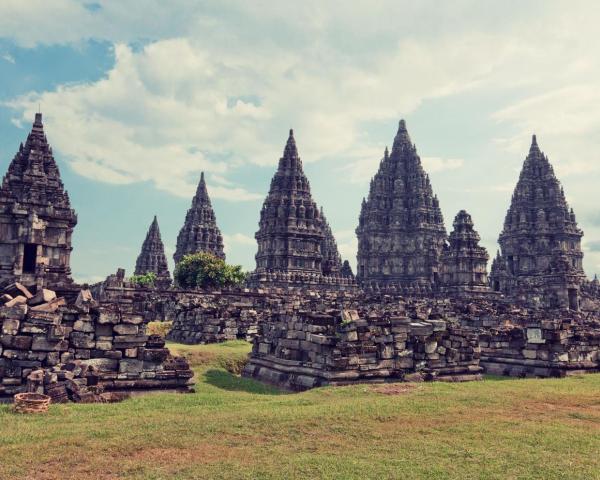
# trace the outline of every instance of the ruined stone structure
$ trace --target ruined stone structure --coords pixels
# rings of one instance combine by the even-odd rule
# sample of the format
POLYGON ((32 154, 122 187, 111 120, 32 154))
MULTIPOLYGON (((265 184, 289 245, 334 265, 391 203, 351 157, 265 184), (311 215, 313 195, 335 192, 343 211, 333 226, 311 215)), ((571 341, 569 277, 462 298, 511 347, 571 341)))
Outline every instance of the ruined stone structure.
MULTIPOLYGON (((172 358, 163 338, 146 335, 146 323, 142 314, 136 310, 130 292, 122 291, 116 299, 98 303, 93 300, 89 291, 82 291, 75 302, 67 303, 64 298, 54 298, 54 292, 43 290, 44 295, 18 296, 4 304, 5 296, 0 298, 0 397, 25 391, 31 373, 39 370, 48 385, 42 387, 55 401, 82 400, 101 391, 120 391, 188 388, 193 374, 185 360, 172 358)), ((29 293, 21 286, 24 295, 29 293)))
POLYGON ((272 271, 291 272, 320 275, 323 258, 321 248, 324 238, 323 227, 320 211, 312 198, 309 182, 304 173, 292 130, 290 131, 283 155, 280 159, 278 168, 271 182, 270 190, 264 202, 260 215, 259 230, 255 236, 258 243, 258 251, 256 255, 257 273, 272 271))
POLYGON ((361 382, 444 380, 457 381, 480 379, 478 336, 473 332, 469 332, 456 322, 437 318, 411 318, 402 306, 378 309, 360 304, 360 310, 340 309, 339 302, 323 302, 330 308, 320 309, 311 308, 301 299, 299 308, 287 307, 273 313, 268 322, 262 325, 261 334, 255 338, 252 354, 243 374, 289 390, 302 390, 327 385, 340 385, 361 382))
POLYGON ((0 188, 0 285, 16 281, 29 285, 58 287, 71 284, 70 255, 72 250, 71 239, 77 218, 61 180, 59 170, 45 135, 42 120, 42 114, 38 113, 25 143, 20 145, 19 149, 9 166, 0 188))
POLYGON ((449 245, 444 249, 441 260, 441 279, 444 291, 449 292, 457 291, 468 292, 484 292, 488 290, 487 263, 489 257, 486 248, 479 246, 480 235, 474 230, 474 225, 471 217, 465 210, 461 210, 456 216, 453 223, 454 228, 449 237, 449 245))
POLYGON ((207 252, 225 260, 223 240, 221 233, 217 225, 215 215, 207 189, 203 171, 195 195, 193 198, 191 207, 187 212, 184 224, 178 235, 176 249, 174 256, 175 264, 179 263, 185 255, 200 252, 207 252))
POLYGON ((580 285, 585 278, 582 266, 581 240, 583 233, 578 227, 574 212, 567 204, 563 190, 547 157, 540 151, 534 134, 529 153, 525 160, 499 239, 501 251, 493 263, 491 273, 491 285, 494 290, 513 295, 526 294, 537 294, 552 307, 569 307, 577 310, 580 285))
POLYGON ((352 279, 341 277, 341 260, 330 228, 324 219, 311 194, 309 181, 304 173, 292 130, 291 130, 282 156, 279 161, 278 168, 271 182, 270 189, 260 213, 259 229, 255 236, 258 244, 258 250, 255 258, 257 266, 250 279, 250 285, 328 285, 334 288, 353 285, 352 279))
POLYGON ((141 251, 136 262, 135 275, 142 275, 151 272, 157 275, 156 285, 160 287, 166 287, 170 285, 171 279, 166 257, 158 223, 155 215, 142 246, 141 251))
POLYGON ((446 233, 438 200, 434 194, 428 176, 423 170, 420 159, 407 131, 405 123, 402 119, 390 153, 386 150, 378 171, 371 182, 368 199, 363 200, 357 229, 358 245, 358 266, 357 279, 362 286, 383 286, 418 287, 422 289, 431 290, 439 285, 440 258, 446 239, 446 233))
POLYGON ((339 276, 342 271, 342 260, 338 250, 337 244, 330 226, 325 216, 322 208, 321 207, 320 214, 322 221, 324 237, 321 244, 322 260, 322 273, 327 276, 339 276))

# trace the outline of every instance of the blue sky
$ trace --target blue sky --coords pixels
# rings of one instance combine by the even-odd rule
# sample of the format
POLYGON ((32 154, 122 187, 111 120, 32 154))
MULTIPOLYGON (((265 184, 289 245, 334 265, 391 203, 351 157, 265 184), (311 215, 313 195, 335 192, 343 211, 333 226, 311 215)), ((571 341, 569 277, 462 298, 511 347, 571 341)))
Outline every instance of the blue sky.
POLYGON ((600 272, 600 216, 596 196, 600 170, 600 59, 594 49, 599 40, 600 5, 594 1, 352 1, 157 1, 1 0, 0 5, 0 169, 3 173, 27 133, 39 103, 44 114, 46 131, 80 220, 74 236, 73 271, 76 280, 98 281, 122 266, 130 273, 152 217, 157 213, 169 260, 202 169, 206 175, 229 261, 253 269, 259 211, 289 130, 292 126, 316 202, 324 207, 343 256, 355 264, 356 240, 354 235, 359 209, 386 145, 391 145, 399 119, 404 117, 440 200, 448 231, 455 214, 464 207, 471 213, 484 244, 492 255, 532 133, 554 165, 584 232, 585 272, 600 272))

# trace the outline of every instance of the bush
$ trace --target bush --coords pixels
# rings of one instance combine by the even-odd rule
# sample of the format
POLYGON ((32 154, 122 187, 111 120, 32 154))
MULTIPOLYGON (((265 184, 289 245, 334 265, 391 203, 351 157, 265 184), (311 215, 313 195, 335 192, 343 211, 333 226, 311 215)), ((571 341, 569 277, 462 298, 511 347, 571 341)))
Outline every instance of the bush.
POLYGON ((161 322, 158 321, 148 322, 146 331, 147 335, 158 335, 166 339, 166 335, 168 334, 172 327, 173 322, 169 321, 161 322))
POLYGON ((134 285, 144 287, 154 287, 157 277, 157 275, 153 272, 148 272, 141 275, 134 275, 129 279, 134 285))
POLYGON ((240 285, 245 281, 246 275, 242 270, 240 265, 229 265, 223 260, 209 253, 203 252, 187 255, 176 265, 174 276, 177 285, 183 288, 216 288, 240 285))

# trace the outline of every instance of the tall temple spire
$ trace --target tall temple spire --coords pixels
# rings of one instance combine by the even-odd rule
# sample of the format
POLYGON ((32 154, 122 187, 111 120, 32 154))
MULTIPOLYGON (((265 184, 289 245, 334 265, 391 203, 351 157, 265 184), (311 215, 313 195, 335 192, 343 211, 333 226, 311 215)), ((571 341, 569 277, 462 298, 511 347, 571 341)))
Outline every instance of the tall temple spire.
POLYGON ((431 287, 438 282, 439 258, 447 237, 439 204, 433 193, 431 185, 408 133, 405 121, 401 119, 389 158, 381 163, 378 171, 371 181, 368 199, 362 204, 359 224, 356 230, 358 241, 358 280, 366 285, 426 286, 431 287))
POLYGON ((525 284, 542 288, 552 265, 558 261, 562 264, 564 256, 574 279, 583 278, 581 240, 583 233, 578 227, 574 213, 567 203, 563 189, 548 159, 539 148, 536 137, 534 134, 529 152, 524 162, 499 239, 501 250, 501 258, 496 261, 491 276, 493 288, 506 292, 511 292, 525 284))
POLYGON ((185 255, 200 252, 206 252, 211 253, 220 258, 225 259, 223 240, 221 233, 217 225, 215 215, 207 189, 204 176, 204 172, 202 172, 198 186, 190 208, 187 212, 184 224, 178 234, 176 250, 174 256, 175 264, 179 263, 185 255))
POLYGON ((309 182, 304 173, 292 130, 290 130, 283 154, 279 161, 277 170, 272 178, 269 192, 263 204, 260 215, 259 228, 255 236, 258 243, 258 251, 256 255, 257 267, 254 276, 256 278, 273 273, 309 275, 321 275, 323 257, 321 249, 325 237, 321 215, 311 195, 309 182))
POLYGON ((156 282, 157 286, 165 287, 171 284, 171 279, 160 231, 156 214, 150 226, 136 262, 135 275, 142 275, 151 272, 156 274, 157 278, 156 282))
POLYGON ((37 113, 25 144, 20 144, 18 151, 9 166, 0 188, 0 224, 5 225, 8 230, 0 238, 0 250, 6 253, 0 256, 0 282, 16 280, 31 284, 55 286, 71 283, 70 270, 71 236, 78 219, 71 206, 69 197, 61 180, 60 173, 44 131, 42 120, 42 113, 37 113))

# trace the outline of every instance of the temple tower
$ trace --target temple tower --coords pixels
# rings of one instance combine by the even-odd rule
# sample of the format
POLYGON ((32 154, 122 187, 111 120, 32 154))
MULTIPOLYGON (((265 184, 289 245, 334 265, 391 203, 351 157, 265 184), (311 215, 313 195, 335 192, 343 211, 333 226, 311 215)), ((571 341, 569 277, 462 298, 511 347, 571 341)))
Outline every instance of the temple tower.
POLYGON ((155 215, 142 246, 141 251, 137 259, 135 269, 135 275, 142 275, 151 272, 157 275, 156 285, 162 287, 168 287, 171 283, 171 278, 158 223, 155 215))
POLYGON ((342 260, 338 250, 337 244, 332 232, 331 228, 324 214, 322 206, 320 211, 323 227, 323 232, 324 236, 321 245, 321 250, 323 259, 322 262, 322 273, 327 276, 337 276, 341 274, 342 268, 342 260))
POLYGON ((491 273, 491 284, 494 290, 515 294, 522 290, 546 289, 551 288, 561 297, 562 305, 568 304, 574 309, 576 305, 579 285, 585 277, 582 266, 583 254, 581 248, 581 240, 583 233, 578 227, 574 211, 568 207, 564 192, 547 158, 540 150, 534 135, 508 210, 499 240, 501 251, 499 256, 494 262, 491 273), (563 283, 559 289, 560 277, 563 283))
POLYGON ((465 210, 461 210, 456 216, 453 223, 453 230, 449 237, 449 244, 444 250, 442 257, 442 283, 446 291, 488 291, 487 269, 488 253, 484 247, 479 246, 480 236, 475 230, 472 218, 465 210))
POLYGON ((439 283, 439 268, 440 256, 446 240, 446 233, 438 200, 433 193, 429 178, 422 168, 421 161, 407 131, 405 122, 401 119, 391 152, 386 149, 378 171, 371 181, 368 199, 363 199, 358 225, 356 232, 358 239, 358 266, 357 279, 363 286, 385 286, 435 288, 439 283))
POLYGON ((56 288, 67 286, 73 282, 70 276, 71 237, 77 222, 76 212, 71 208, 69 197, 61 180, 59 170, 44 132, 41 113, 37 113, 31 130, 24 145, 20 145, 19 149, 9 166, 0 188, 0 284, 18 281, 28 286, 34 285, 56 288))
POLYGON ((191 207, 187 212, 184 224, 178 235, 176 249, 174 256, 175 264, 179 263, 185 255, 200 252, 207 252, 225 260, 223 240, 221 233, 217 225, 215 216, 205 183, 204 172, 202 172, 195 196, 193 198, 191 207))
POLYGON ((258 243, 258 251, 256 255, 257 266, 255 276, 271 272, 290 273, 305 275, 321 275, 323 257, 322 248, 325 237, 320 212, 312 198, 309 183, 303 171, 302 162, 299 156, 292 130, 291 130, 282 156, 279 161, 278 168, 272 179, 269 192, 265 200, 260 214, 259 229, 255 236, 258 243))

